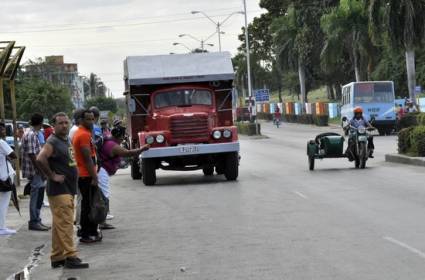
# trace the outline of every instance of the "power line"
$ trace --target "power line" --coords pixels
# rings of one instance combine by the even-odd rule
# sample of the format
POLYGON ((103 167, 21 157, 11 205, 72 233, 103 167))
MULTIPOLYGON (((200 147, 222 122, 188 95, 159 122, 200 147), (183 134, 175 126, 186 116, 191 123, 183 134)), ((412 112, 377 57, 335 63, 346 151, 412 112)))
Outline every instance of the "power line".
MULTIPOLYGON (((85 47, 100 46, 121 45, 123 44, 128 45, 137 45, 150 43, 161 42, 167 42, 175 41, 177 37, 171 37, 169 38, 165 38, 148 40, 124 41, 108 41, 92 43, 67 44, 51 45, 28 45, 32 48, 47 48, 68 47, 80 47, 84 48, 85 47)), ((226 36, 237 36, 240 34, 236 33, 227 33, 223 35, 226 36)))
MULTIPOLYGON (((188 18, 185 18, 165 20, 146 22, 131 23, 125 24, 119 24, 104 26, 77 27, 71 28, 44 29, 23 30, 19 31, 20 30, 8 31, 0 31, 0 33, 4 33, 6 34, 11 33, 15 34, 20 33, 20 34, 25 33, 40 33, 51 32, 72 31, 91 30, 95 30, 101 28, 106 28, 104 27, 111 28, 116 27, 120 28, 125 27, 134 27, 144 25, 158 24, 167 23, 184 22, 189 21, 204 20, 204 17, 192 17, 188 18)), ((217 15, 210 16, 214 18, 225 16, 228 14, 217 14, 217 15)), ((248 13, 258 12, 261 10, 251 11, 248 13)))
MULTIPOLYGON (((89 21, 76 23, 52 24, 45 25, 44 22, 34 23, 36 24, 32 23, 30 25, 31 27, 40 28, 48 28, 57 27, 55 28, 72 26, 87 25, 109 24, 116 22, 125 22, 137 20, 153 19, 158 18, 170 17, 179 16, 184 16, 189 14, 187 13, 176 13, 174 14, 167 14, 155 16, 151 16, 135 17, 131 19, 120 19, 104 21, 92 22, 89 21)), ((215 9, 209 10, 210 12, 221 11, 228 11, 238 9, 241 7, 234 7, 232 8, 228 7, 230 8, 215 9)))

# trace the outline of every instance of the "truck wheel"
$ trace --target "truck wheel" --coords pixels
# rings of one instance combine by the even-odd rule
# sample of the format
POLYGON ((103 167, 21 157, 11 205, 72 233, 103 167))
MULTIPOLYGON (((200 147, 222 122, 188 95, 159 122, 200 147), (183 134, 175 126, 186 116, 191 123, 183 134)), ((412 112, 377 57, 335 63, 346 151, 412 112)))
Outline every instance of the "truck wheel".
POLYGON ((204 167, 203 168, 203 172, 205 176, 212 176, 214 173, 214 166, 206 166, 204 167))
POLYGON ((313 171, 315 167, 315 158, 311 156, 307 157, 309 158, 309 170, 313 171))
POLYGON ((238 176, 239 160, 239 156, 237 152, 233 152, 226 155, 225 162, 225 167, 224 174, 227 180, 230 181, 234 181, 236 180, 238 176))
POLYGON ((142 174, 140 170, 139 160, 132 160, 131 165, 131 176, 133 180, 140 180, 142 178, 142 174))
POLYGON ((156 182, 156 168, 154 160, 150 159, 142 159, 142 175, 143 183, 147 186, 151 186, 155 184, 156 182))

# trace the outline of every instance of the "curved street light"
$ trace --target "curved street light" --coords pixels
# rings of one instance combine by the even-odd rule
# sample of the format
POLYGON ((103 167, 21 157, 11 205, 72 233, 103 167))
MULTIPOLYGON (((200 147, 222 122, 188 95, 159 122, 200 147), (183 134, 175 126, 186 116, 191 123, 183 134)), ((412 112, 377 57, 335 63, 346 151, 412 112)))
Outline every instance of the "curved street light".
POLYGON ((214 44, 209 44, 205 42, 209 40, 218 32, 215 32, 209 36, 205 39, 200 39, 190 34, 181 34, 177 36, 181 38, 186 37, 188 37, 200 43, 201 45, 201 50, 204 51, 204 49, 205 45, 210 46, 214 46, 214 44))
POLYGON ((218 32, 219 48, 220 53, 222 49, 221 44, 221 34, 223 34, 221 30, 221 26, 230 19, 233 15, 240 14, 244 14, 246 13, 242 11, 234 12, 229 15, 222 21, 217 21, 217 22, 214 20, 204 12, 202 11, 191 11, 191 14, 195 15, 196 14, 201 14, 213 23, 216 27, 216 31, 213 35, 217 34, 218 32))
POLYGON ((192 52, 192 49, 188 47, 188 46, 183 43, 178 42, 174 42, 173 45, 174 46, 180 45, 184 47, 188 50, 190 51, 188 52, 192 52))

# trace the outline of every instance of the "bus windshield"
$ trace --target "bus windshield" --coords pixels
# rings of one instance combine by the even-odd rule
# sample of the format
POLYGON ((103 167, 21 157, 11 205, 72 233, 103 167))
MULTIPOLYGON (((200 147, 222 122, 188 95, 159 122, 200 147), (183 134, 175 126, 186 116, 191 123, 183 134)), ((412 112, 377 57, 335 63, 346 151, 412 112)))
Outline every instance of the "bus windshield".
POLYGON ((158 93, 155 97, 155 104, 156 108, 160 108, 174 106, 178 106, 182 107, 194 105, 208 105, 208 106, 212 105, 212 99, 211 92, 207 90, 193 89, 186 89, 182 90, 178 90, 158 93))
POLYGON ((365 103, 394 103, 394 95, 392 83, 360 83, 354 85, 354 104, 365 103))

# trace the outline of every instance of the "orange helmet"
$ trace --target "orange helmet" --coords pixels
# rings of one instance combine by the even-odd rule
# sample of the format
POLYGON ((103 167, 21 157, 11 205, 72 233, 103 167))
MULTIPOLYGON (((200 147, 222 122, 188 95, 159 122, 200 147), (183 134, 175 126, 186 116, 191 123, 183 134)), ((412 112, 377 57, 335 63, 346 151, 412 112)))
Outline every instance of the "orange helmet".
POLYGON ((355 107, 353 111, 355 113, 353 114, 359 113, 363 113, 363 109, 360 107, 355 107))

